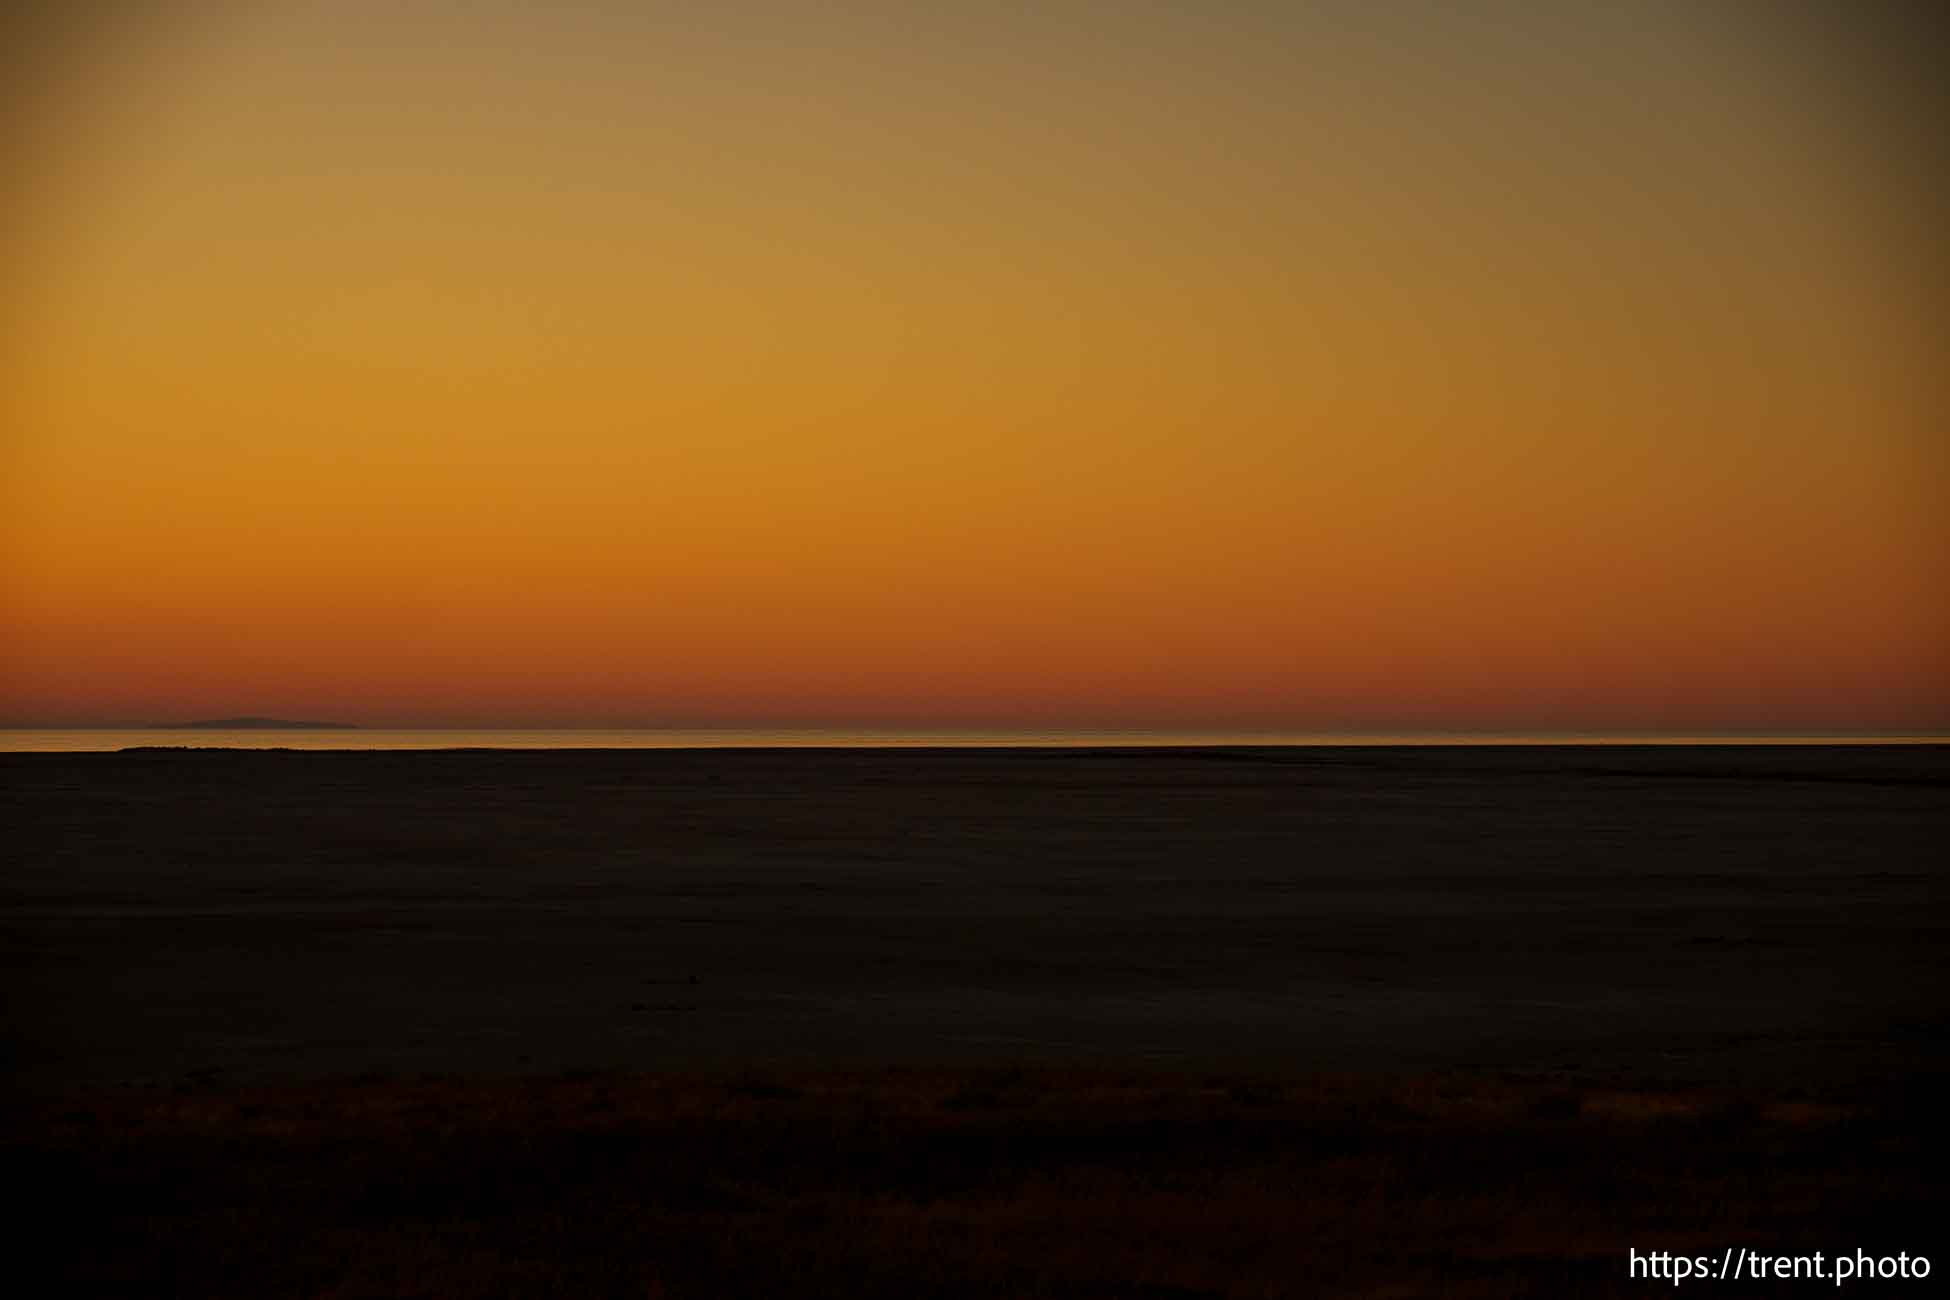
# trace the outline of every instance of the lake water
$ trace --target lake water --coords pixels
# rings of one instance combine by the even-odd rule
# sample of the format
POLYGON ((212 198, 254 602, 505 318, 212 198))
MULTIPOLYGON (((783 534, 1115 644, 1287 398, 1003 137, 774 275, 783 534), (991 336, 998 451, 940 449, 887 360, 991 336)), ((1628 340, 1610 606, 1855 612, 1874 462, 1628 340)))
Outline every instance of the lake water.
POLYGON ((93 752, 152 746, 171 747, 328 750, 845 748, 1215 746, 1399 746, 1610 744, 1742 745, 1747 744, 1931 744, 1949 741, 1945 736, 1664 734, 1648 733, 1316 733, 1285 731, 1117 729, 829 729, 807 728, 635 729, 484 729, 297 729, 127 728, 0 729, 0 752, 93 752))

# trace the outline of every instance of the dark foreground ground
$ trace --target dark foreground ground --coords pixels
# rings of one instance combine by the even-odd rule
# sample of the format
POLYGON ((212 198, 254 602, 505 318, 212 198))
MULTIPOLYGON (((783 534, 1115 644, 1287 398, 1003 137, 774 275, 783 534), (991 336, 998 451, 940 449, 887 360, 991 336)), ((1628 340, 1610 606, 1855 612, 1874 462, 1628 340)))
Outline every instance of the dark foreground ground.
MULTIPOLYGON (((1949 894, 1938 858, 1950 828, 1950 750, 1894 747, 1098 751, 176 752, 0 756, 7 1166, 33 1203, 16 1228, 74 1295, 429 1296, 1149 1296, 1645 1294, 1672 1284, 1627 1276, 1627 1251, 1933 1252, 1943 1185, 1937 1096, 1950 1077, 1949 894)), ((1835 1284, 1772 1282, 1770 1295, 1835 1284)))
MULTIPOLYGON (((1631 1275, 1631 1251, 1727 1261, 1729 1248, 1779 1255, 1942 1259, 1940 1092, 1885 1089, 1844 1101, 1794 1090, 1616 1089, 1472 1076, 1280 1079, 1099 1071, 879 1071, 671 1077, 589 1074, 530 1080, 382 1080, 71 1099, 14 1112, 5 1157, 15 1201, 10 1269, 42 1280, 35 1295, 268 1297, 753 1298, 1049 1297, 1076 1300, 1345 1296, 1567 1297, 1672 1294, 1672 1280, 1631 1275)), ((1929 1282, 1803 1279, 1762 1284, 1691 1280, 1687 1292, 1786 1295, 1929 1292, 1929 1282)))

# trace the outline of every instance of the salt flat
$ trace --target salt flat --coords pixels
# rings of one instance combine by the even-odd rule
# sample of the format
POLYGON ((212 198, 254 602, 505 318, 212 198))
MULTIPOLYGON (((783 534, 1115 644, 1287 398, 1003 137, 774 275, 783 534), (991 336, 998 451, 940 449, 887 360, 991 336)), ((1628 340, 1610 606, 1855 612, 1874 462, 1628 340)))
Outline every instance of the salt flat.
POLYGON ((566 1068, 1122 1062, 1285 1071, 1474 1067, 1697 1081, 1887 1079, 1943 1065, 1950 899, 1937 851, 1950 837, 1950 749, 1936 746, 1348 748, 329 752, 199 751, 0 755, 8 851, 0 902, 8 1074, 29 1087, 424 1071, 543 1072, 566 1068))

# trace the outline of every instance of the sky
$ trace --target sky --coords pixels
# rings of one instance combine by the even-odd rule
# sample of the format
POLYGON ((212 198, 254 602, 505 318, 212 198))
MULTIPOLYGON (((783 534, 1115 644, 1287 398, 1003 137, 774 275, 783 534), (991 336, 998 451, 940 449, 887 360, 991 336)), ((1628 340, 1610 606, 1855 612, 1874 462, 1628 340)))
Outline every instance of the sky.
POLYGON ((1062 726, 1906 732, 1950 730, 1950 472, 1944 442, 1941 146, 1923 128, 1929 94, 1905 7, 1672 3, 885 2, 532 0, 268 0, 188 6, 101 0, 24 22, 13 40, 0 309, 0 724, 73 725, 254 713, 398 725, 1062 726))

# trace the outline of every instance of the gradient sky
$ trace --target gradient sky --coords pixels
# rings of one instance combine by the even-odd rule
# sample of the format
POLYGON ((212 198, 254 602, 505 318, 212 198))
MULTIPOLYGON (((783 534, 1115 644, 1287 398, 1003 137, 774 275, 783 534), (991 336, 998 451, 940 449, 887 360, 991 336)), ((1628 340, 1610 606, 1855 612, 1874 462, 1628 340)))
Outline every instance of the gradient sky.
POLYGON ((42 33, 29 109, 9 144, 4 519, 0 524, 0 721, 51 725, 255 713, 402 724, 773 724, 1926 731, 1950 727, 1950 560, 1933 163, 1876 53, 1773 7, 1701 3, 918 3, 270 0, 183 10, 129 7, 42 33))

